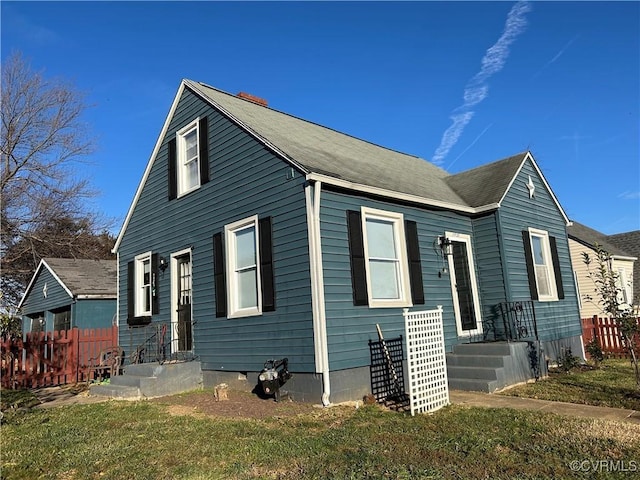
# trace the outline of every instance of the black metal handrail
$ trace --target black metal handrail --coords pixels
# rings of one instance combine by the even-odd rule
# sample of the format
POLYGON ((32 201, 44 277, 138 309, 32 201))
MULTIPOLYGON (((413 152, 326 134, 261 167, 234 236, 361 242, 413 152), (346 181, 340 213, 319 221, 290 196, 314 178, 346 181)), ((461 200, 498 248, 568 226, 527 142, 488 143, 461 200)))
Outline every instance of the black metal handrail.
POLYGON ((159 323, 146 326, 145 329, 151 329, 152 333, 146 338, 144 342, 138 345, 132 352, 130 356, 131 364, 153 363, 157 362, 162 363, 167 360, 167 351, 170 346, 170 335, 168 335, 168 325, 164 323, 159 323))
POLYGON ((533 301, 517 301, 513 302, 504 302, 499 305, 504 327, 504 334, 507 340, 516 341, 525 341, 538 340, 538 335, 534 304, 533 301))

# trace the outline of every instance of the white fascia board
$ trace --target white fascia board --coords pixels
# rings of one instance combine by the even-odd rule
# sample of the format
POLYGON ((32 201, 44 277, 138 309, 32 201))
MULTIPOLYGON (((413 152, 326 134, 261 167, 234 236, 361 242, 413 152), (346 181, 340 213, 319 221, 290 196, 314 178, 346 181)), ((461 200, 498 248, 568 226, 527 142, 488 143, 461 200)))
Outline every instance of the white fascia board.
POLYGON ((543 174, 533 157, 530 151, 527 152, 520 165, 510 182, 498 204, 500 206, 503 202, 505 198, 522 169, 526 161, 530 160, 539 177, 552 198, 563 218, 566 226, 570 226, 572 223, 565 212, 543 174))
POLYGON ((96 299, 115 300, 117 299, 116 295, 110 294, 87 294, 85 295, 78 295, 75 297, 79 300, 96 299))
POLYGON ((134 197, 112 250, 112 253, 117 253, 118 249, 134 210, 140 197, 141 193, 150 173, 160 147, 168 129, 169 124, 177 107, 179 101, 184 91, 186 81, 183 79, 175 96, 170 109, 155 145, 142 178, 139 184, 134 197))
POLYGON ((169 124, 174 114, 178 104, 183 94, 185 87, 189 87, 192 92, 204 101, 215 108, 275 153, 306 174, 308 170, 266 139, 254 131, 229 112, 200 91, 197 84, 187 79, 183 79, 179 87, 154 148, 144 173, 117 238, 112 253, 117 253, 121 241, 150 172, 163 140, 165 138, 169 124))
POLYGON ((19 309, 21 308, 24 301, 30 292, 36 279, 38 276, 44 264, 44 259, 41 259, 41 260, 25 291, 17 307, 19 309))
POLYGON ((43 258, 41 260, 35 272, 26 289, 24 294, 17 307, 19 309, 21 309, 24 301, 31 291, 36 280, 39 276, 43 268, 46 268, 54 278, 63 288, 72 299, 74 298, 72 293, 69 289, 53 270, 46 262, 43 258))
POLYGON ((334 177, 316 173, 311 173, 306 176, 307 181, 317 181, 338 187, 375 195, 395 200, 400 200, 416 204, 429 206, 466 213, 475 214, 495 210, 499 207, 499 204, 491 204, 478 207, 470 207, 426 198, 415 195, 402 193, 380 188, 338 179, 334 177))
POLYGON ((611 258, 614 260, 634 261, 635 261, 639 258, 635 257, 626 256, 616 255, 611 255, 611 258))

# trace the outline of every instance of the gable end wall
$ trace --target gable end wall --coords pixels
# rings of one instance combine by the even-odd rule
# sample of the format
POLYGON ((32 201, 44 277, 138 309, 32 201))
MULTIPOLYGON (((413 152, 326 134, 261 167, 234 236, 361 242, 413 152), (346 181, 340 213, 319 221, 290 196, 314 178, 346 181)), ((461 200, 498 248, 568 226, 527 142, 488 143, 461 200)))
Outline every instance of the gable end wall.
POLYGON ((539 336, 541 341, 551 341, 581 335, 581 325, 565 222, 561 213, 549 192, 545 187, 530 160, 527 160, 504 199, 498 213, 502 232, 508 282, 508 301, 516 301, 531 300, 531 294, 529 288, 522 236, 522 231, 530 227, 548 231, 549 235, 556 238, 565 297, 563 300, 547 302, 534 301, 539 336), (526 185, 530 175, 535 186, 534 198, 529 198, 529 191, 526 185))
MULTIPOLYGON (((246 371, 260 371, 267 359, 288 357, 290 370, 296 372, 315 372, 307 232, 304 187, 304 177, 242 129, 186 88, 168 127, 121 242, 119 250, 119 307, 120 341, 131 348, 143 341, 147 331, 141 328, 131 329, 127 327, 127 263, 140 253, 151 251, 169 259, 172 253, 191 248, 193 275, 193 352, 201 361, 203 370, 246 371), (223 231, 225 225, 257 214, 261 218, 271 215, 273 224, 273 253, 275 277, 276 310, 258 316, 232 319, 216 318, 212 236, 223 231), (198 117, 208 116, 210 181, 197 190, 177 199, 168 201, 168 143, 178 130, 198 117)), ((153 316, 153 322, 171 322, 171 268, 158 277, 159 313, 153 316)))

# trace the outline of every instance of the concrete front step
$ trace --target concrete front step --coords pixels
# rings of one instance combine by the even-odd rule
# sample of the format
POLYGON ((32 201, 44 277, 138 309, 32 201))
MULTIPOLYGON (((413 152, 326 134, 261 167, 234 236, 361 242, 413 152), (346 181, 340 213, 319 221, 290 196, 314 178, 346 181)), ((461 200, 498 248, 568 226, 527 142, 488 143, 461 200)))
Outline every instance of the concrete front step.
POLYGON ((115 398, 151 398, 175 394, 202 387, 202 373, 200 363, 194 361, 190 362, 166 363, 161 365, 157 363, 125 366, 123 375, 112 377, 109 385, 93 385, 90 390, 91 395, 109 396, 115 398))
POLYGON ((119 399, 137 400, 142 398, 142 396, 139 388, 132 386, 105 384, 90 385, 90 396, 101 396, 119 399))
POLYGON ((495 391, 499 388, 497 380, 491 381, 476 379, 455 379, 449 378, 448 381, 449 389, 452 390, 473 391, 491 393, 495 391))
POLYGON ((454 346, 453 353, 448 353, 446 359, 449 388, 470 391, 492 392, 498 389, 534 378, 534 373, 530 365, 530 355, 527 343, 523 342, 494 342, 490 343, 459 344, 454 346))
POLYGON ((497 381, 500 383, 504 383, 504 368, 472 367, 462 366, 464 367, 447 366, 447 372, 448 378, 471 379, 497 381))
POLYGON ((509 356, 512 352, 512 344, 504 342, 493 342, 491 343, 481 343, 459 344, 455 345, 453 349, 453 354, 483 356, 509 356))
POLYGON ((503 367, 505 360, 509 356, 501 355, 475 355, 453 354, 450 353, 446 355, 447 366, 457 366, 464 367, 462 366, 475 367, 491 367, 496 368, 503 367))

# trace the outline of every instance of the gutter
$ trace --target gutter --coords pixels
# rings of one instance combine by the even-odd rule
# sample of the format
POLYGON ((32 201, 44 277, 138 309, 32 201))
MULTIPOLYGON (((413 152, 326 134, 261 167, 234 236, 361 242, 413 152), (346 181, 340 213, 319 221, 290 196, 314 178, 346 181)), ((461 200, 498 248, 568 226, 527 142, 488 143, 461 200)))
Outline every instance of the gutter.
POLYGON ((312 183, 308 182, 305 186, 305 193, 308 233, 310 266, 313 322, 314 334, 314 346, 316 373, 322 373, 322 404, 326 407, 330 405, 330 376, 327 341, 325 304, 324 299, 324 288, 320 226, 320 200, 322 183, 318 181, 312 183))
POLYGON ((494 203, 485 205, 478 207, 471 207, 427 198, 415 195, 397 192, 377 187, 356 183, 317 173, 310 173, 305 176, 308 181, 324 182, 326 184, 346 189, 370 194, 395 200, 400 200, 419 205, 423 205, 471 214, 477 214, 495 210, 500 207, 500 203, 494 203))

